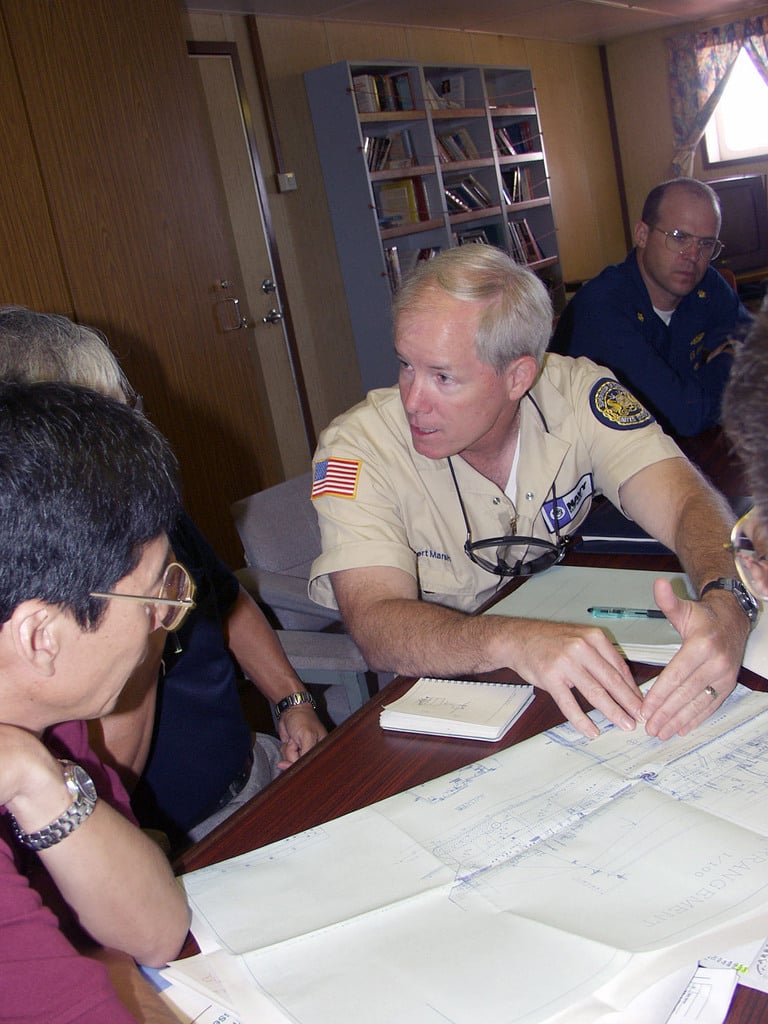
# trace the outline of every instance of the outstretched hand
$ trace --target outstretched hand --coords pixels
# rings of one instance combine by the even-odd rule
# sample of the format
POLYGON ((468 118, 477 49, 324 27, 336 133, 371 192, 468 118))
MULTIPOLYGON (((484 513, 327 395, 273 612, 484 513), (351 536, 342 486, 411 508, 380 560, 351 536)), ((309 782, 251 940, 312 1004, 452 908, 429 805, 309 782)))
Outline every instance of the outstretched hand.
POLYGON ((626 731, 631 731, 640 719, 643 701, 627 664, 601 629, 573 624, 523 620, 512 620, 515 625, 515 654, 513 667, 527 682, 550 693, 565 717, 587 738, 596 738, 600 730, 581 708, 573 692, 577 690, 590 704, 612 722, 626 731))
POLYGON ((677 734, 685 735, 712 714, 735 688, 749 629, 748 621, 731 594, 721 591, 708 594, 702 602, 682 599, 675 594, 668 579, 657 579, 654 585, 654 596, 658 606, 682 637, 681 648, 659 675, 644 700, 642 711, 647 734, 666 740, 677 734))

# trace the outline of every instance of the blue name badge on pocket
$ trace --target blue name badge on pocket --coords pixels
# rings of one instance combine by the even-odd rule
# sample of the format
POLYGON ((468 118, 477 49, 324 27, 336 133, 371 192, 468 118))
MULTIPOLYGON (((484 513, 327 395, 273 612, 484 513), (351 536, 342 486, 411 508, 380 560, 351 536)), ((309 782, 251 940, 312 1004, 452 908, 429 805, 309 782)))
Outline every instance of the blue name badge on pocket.
POLYGON ((585 473, 570 491, 554 499, 544 503, 541 513, 550 535, 555 532, 556 526, 561 530, 575 519, 585 502, 590 501, 594 491, 593 477, 591 473, 585 473))

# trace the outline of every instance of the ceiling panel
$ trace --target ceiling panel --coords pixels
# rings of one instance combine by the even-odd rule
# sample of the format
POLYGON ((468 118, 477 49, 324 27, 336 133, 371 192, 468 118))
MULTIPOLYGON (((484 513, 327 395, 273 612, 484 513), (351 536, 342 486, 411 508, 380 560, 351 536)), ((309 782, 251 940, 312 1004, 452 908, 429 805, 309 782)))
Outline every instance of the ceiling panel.
POLYGON ((373 23, 496 33, 571 42, 599 44, 618 37, 716 17, 728 18, 732 14, 765 7, 765 0, 646 0, 636 3, 623 0, 469 0, 350 0, 343 2, 328 0, 182 0, 190 10, 213 11, 373 23))

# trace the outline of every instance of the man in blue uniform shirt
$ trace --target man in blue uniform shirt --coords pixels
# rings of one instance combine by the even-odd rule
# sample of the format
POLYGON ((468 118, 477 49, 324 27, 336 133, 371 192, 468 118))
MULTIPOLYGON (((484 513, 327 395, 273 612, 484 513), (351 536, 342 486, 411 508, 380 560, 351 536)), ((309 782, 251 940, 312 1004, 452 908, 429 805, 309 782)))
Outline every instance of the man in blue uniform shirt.
POLYGON ((740 335, 752 320, 735 293, 710 263, 723 249, 717 237, 722 223, 718 197, 710 187, 694 179, 682 178, 661 183, 649 193, 634 232, 635 247, 623 263, 607 267, 578 291, 560 318, 551 349, 564 354, 588 357, 608 367, 650 408, 668 431, 683 437, 697 434, 718 423, 722 394, 731 367, 730 340, 740 335))

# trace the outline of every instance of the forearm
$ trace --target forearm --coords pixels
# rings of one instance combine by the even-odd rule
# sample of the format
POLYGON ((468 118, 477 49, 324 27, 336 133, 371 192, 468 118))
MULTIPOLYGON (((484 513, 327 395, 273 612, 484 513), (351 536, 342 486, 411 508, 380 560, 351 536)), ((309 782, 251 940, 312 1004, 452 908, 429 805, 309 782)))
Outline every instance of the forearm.
POLYGON ((371 668, 410 676, 426 674, 437 676, 484 673, 503 667, 512 667, 514 644, 509 642, 515 624, 512 620, 490 615, 475 617, 438 605, 413 599, 390 598, 377 601, 374 612, 359 614, 351 608, 344 611, 345 623, 371 668))
POLYGON ((100 944, 117 949, 150 966, 161 966, 178 955, 188 930, 189 913, 184 896, 173 875, 170 866, 158 846, 103 800, 99 800, 91 816, 60 843, 39 854, 66 902, 76 911, 82 927, 100 944))
POLYGON ((277 703, 280 699, 304 688, 286 657, 276 634, 253 599, 241 588, 237 600, 228 615, 226 622, 227 643, 244 672, 271 703, 277 703))
POLYGON ((736 572, 732 556, 726 549, 733 515, 726 499, 707 483, 696 468, 683 457, 661 461, 640 471, 622 485, 620 496, 625 511, 649 533, 675 552, 697 593, 705 583, 720 576, 734 576, 736 572))
MULTIPOLYGON (((99 798, 93 811, 74 831, 54 845, 38 854, 64 899, 76 913, 83 927, 97 942, 123 951, 143 962, 157 966, 178 954, 188 929, 188 909, 183 895, 160 849, 104 800, 99 798)), ((60 816, 73 801, 64 780, 60 764, 37 738, 19 729, 4 727, 0 733, 5 758, 4 772, 0 772, 0 802, 5 804, 25 833, 38 831, 60 816)))

